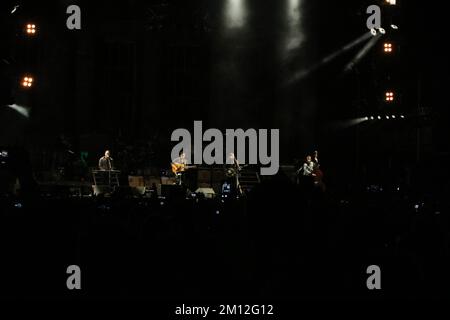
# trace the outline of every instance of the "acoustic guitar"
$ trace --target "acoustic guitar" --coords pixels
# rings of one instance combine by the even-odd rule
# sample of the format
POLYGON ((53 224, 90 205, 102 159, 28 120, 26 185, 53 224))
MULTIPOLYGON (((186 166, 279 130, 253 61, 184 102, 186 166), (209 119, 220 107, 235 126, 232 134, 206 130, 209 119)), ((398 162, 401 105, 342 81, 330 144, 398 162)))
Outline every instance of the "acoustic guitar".
POLYGON ((185 164, 176 163, 172 163, 171 165, 171 169, 174 174, 178 174, 183 172, 189 169, 193 169, 198 167, 196 166, 189 166, 185 164))

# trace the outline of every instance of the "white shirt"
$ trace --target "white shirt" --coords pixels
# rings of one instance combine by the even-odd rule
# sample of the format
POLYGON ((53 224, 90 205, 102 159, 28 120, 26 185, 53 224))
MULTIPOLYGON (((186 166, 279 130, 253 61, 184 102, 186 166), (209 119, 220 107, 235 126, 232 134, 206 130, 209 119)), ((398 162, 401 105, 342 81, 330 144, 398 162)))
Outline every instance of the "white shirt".
POLYGON ((314 170, 314 164, 311 160, 311 162, 306 162, 304 163, 302 172, 303 176, 311 176, 314 170))

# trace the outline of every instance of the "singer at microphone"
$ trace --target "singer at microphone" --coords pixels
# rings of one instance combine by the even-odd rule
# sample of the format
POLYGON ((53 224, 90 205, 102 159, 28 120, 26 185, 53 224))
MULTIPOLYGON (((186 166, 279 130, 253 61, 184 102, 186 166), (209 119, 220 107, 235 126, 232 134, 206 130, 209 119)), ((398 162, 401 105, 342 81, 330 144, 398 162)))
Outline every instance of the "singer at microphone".
POLYGON ((109 171, 114 169, 113 163, 113 159, 110 156, 110 151, 108 150, 106 150, 104 156, 100 158, 99 163, 99 169, 105 171, 109 171))

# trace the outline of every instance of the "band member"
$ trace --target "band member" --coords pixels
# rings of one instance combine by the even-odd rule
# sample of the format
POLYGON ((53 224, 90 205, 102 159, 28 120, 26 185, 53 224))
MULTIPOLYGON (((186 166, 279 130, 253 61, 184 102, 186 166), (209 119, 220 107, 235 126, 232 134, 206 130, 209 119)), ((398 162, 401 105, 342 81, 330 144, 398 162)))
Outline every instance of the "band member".
POLYGON ((184 151, 180 151, 179 156, 179 157, 174 159, 171 164, 172 170, 172 171, 175 175, 177 179, 177 184, 181 185, 183 184, 183 180, 185 169, 188 163, 187 160, 186 155, 184 151))
POLYGON ((236 158, 234 153, 229 153, 226 163, 228 165, 235 169, 240 170, 240 164, 237 158, 236 158))
POLYGON ((184 165, 187 165, 187 160, 186 155, 184 151, 182 151, 179 153, 179 157, 174 159, 172 163, 184 165))
POLYGON ((316 150, 312 156, 307 156, 306 161, 303 166, 300 170, 302 174, 302 178, 303 186, 307 188, 314 186, 322 191, 326 191, 326 187, 323 181, 323 173, 320 167, 318 153, 316 150))
POLYGON ((320 167, 319 160, 318 151, 314 151, 312 159, 315 168, 319 168, 320 167))
POLYGON ((306 177, 310 177, 314 175, 314 170, 315 164, 312 160, 312 156, 308 155, 303 165, 299 170, 302 176, 306 177))
POLYGON ((231 190, 233 193, 242 194, 242 190, 240 185, 239 178, 240 172, 242 168, 237 158, 236 158, 234 153, 229 153, 227 158, 225 170, 226 170, 226 175, 228 178, 228 183, 232 186, 231 190))
POLYGON ((100 158, 99 163, 99 169, 105 171, 109 171, 114 169, 113 160, 110 156, 110 151, 108 150, 106 150, 104 156, 100 158))
POLYGON ((311 190, 314 184, 314 175, 315 177, 314 169, 315 165, 310 155, 308 155, 305 160, 305 161, 301 167, 297 170, 297 182, 304 191, 311 190))

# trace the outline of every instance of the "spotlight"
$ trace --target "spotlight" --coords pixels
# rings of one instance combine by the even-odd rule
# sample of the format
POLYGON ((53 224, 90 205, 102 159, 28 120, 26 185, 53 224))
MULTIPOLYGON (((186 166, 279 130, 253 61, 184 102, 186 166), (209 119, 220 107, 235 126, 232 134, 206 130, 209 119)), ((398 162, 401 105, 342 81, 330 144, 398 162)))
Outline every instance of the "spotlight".
POLYGON ((383 46, 384 48, 384 52, 387 53, 392 53, 393 51, 393 47, 392 43, 388 42, 386 42, 386 44, 385 42, 383 46))
POLYGON ((399 116, 403 119, 406 117, 403 115, 399 116))
POLYGON ((370 118, 370 120, 374 120, 375 119, 372 115, 370 118))
POLYGON ((35 35, 36 33, 36 25, 31 23, 26 25, 26 33, 31 36, 31 35, 35 35))
POLYGON ((373 36, 376 36, 377 34, 377 33, 376 29, 372 28, 370 31, 373 36))
POLYGON ((396 119, 396 116, 394 115, 391 116, 392 119, 396 119))
POLYGON ((23 87, 28 88, 32 87, 34 79, 33 78, 29 76, 25 76, 22 80, 21 83, 23 87))
POLYGON ((231 29, 236 28, 240 28, 244 26, 246 22, 247 10, 244 0, 227 0, 225 14, 226 27, 231 29))
POLYGON ((14 14, 20 6, 21 5, 15 5, 11 11, 11 14, 14 14))
POLYGON ((384 28, 379 28, 379 30, 381 34, 385 34, 386 32, 384 28))
MULTIPOLYGON (((6 106, 14 110, 19 114, 26 118, 29 118, 30 112, 30 110, 26 107, 15 104, 11 104, 13 105, 8 105, 6 106)), ((0 158, 4 155, 0 154, 0 158)))
POLYGON ((299 48, 304 40, 304 36, 301 27, 302 16, 301 13, 302 0, 289 0, 287 8, 287 29, 284 47, 285 52, 285 56, 289 55, 290 51, 299 48))
POLYGON ((365 120, 367 121, 371 118, 368 117, 366 117, 365 120))
POLYGON ((388 102, 393 102, 394 100, 394 92, 390 91, 389 91, 385 93, 385 101, 388 102))
POLYGON ((386 119, 389 120, 391 118, 388 116, 386 116, 386 119))
POLYGON ((379 119, 377 120, 381 120, 381 116, 376 117, 379 119))
POLYGON ((391 24, 391 28, 395 30, 398 30, 398 26, 393 24, 391 24))
POLYGON ((396 0, 386 0, 386 3, 390 5, 396 5, 396 0))

